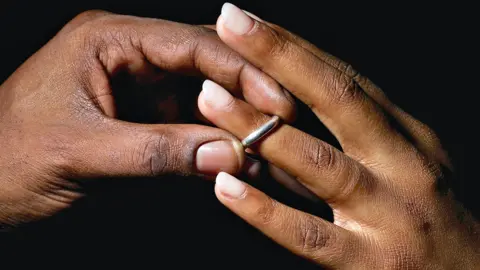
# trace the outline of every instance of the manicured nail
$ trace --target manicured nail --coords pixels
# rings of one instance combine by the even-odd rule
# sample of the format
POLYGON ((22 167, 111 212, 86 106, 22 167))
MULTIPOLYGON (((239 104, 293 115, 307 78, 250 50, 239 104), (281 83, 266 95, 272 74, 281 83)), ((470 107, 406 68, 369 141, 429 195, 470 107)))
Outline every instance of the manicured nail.
POLYGON ((201 173, 205 174, 210 175, 216 174, 222 171, 233 173, 237 172, 240 167, 241 162, 240 162, 239 158, 241 154, 238 154, 241 149, 241 145, 235 146, 235 142, 227 141, 213 141, 205 144, 199 147, 197 151, 196 158, 196 164, 197 170, 201 173))
POLYGON ((235 199, 240 199, 244 197, 245 195, 246 187, 244 183, 232 176, 226 173, 222 172, 220 173, 219 173, 216 179, 216 187, 221 194, 227 197, 229 197, 235 199))
POLYGON ((224 26, 232 32, 238 35, 242 35, 248 32, 252 28, 254 23, 252 19, 240 9, 232 4, 228 3, 225 3, 222 8, 221 12, 221 16, 224 21, 224 26))
POLYGON ((227 108, 229 104, 233 101, 233 96, 219 85, 210 80, 206 80, 203 84, 202 89, 202 97, 207 104, 211 107, 215 109, 220 110, 227 108))

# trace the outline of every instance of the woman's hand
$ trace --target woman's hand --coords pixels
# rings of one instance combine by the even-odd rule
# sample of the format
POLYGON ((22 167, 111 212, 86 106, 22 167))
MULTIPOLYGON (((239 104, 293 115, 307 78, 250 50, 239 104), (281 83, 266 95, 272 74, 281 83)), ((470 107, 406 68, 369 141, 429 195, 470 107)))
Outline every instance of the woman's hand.
POLYGON ((254 104, 260 105, 267 112, 292 117, 294 110, 292 99, 279 86, 274 80, 250 64, 219 40, 215 32, 206 28, 153 19, 117 15, 99 11, 92 11, 81 14, 64 27, 52 40, 23 64, 0 88, 0 226, 12 226, 49 216, 70 206, 72 202, 83 195, 80 180, 108 177, 122 177, 159 176, 170 173, 212 175, 222 170, 234 173, 242 168, 244 158, 241 143, 229 133, 219 129, 199 125, 139 124, 116 120, 118 112, 112 81, 120 73, 126 73, 141 81, 157 81, 162 79, 167 72, 202 75, 218 82, 235 94, 254 104))
MULTIPOLYGON (((233 5, 225 4, 216 26, 218 34, 224 42, 257 67, 268 74, 310 107, 320 120, 335 136, 342 147, 342 151, 287 124, 282 125, 252 148, 274 165, 286 171, 312 192, 327 202, 334 210, 334 224, 291 208, 273 200, 265 194, 225 173, 218 174, 215 191, 218 199, 234 212, 277 242, 294 252, 327 267, 355 269, 474 269, 480 261, 478 225, 463 208, 457 206, 446 186, 450 164, 435 134, 427 127, 391 103, 379 88, 353 70, 350 66, 323 52, 309 43, 279 27, 262 21, 252 15, 248 16, 233 5), (403 134, 390 123, 389 118, 394 119, 404 130, 403 134)), ((244 138, 270 118, 250 104, 235 98, 217 84, 206 82, 198 101, 200 110, 207 119, 219 127, 231 132, 239 138, 244 138)))

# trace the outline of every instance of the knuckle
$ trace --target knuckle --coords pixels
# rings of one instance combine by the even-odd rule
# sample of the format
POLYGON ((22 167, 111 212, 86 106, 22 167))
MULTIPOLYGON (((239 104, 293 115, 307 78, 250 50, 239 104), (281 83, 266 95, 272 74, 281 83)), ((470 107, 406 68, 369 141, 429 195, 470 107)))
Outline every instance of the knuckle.
MULTIPOLYGON (((122 63, 124 63, 134 60, 137 52, 135 42, 133 42, 132 36, 127 33, 112 28, 112 29, 102 33, 101 37, 103 45, 100 46, 100 50, 97 56, 107 69, 108 71, 112 71, 118 66, 122 63)), ((138 59, 142 59, 140 56, 138 59)))
POLYGON ((217 35, 216 36, 216 31, 214 31, 211 29, 206 28, 201 26, 195 25, 190 25, 184 29, 185 31, 184 33, 186 38, 191 37, 196 37, 194 38, 201 37, 210 37, 208 38, 214 37, 219 39, 217 35))
POLYGON ((202 71, 202 60, 204 60, 204 56, 208 53, 209 59, 215 62, 219 56, 221 48, 221 42, 218 42, 218 38, 207 28, 197 26, 181 27, 178 32, 174 34, 174 35, 167 47, 171 48, 171 52, 177 57, 171 61, 177 61, 192 62, 193 66, 202 71), (185 47, 188 53, 184 55, 185 47))
POLYGON ((351 105, 361 102, 362 95, 362 91, 357 83, 353 77, 346 75, 346 73, 342 71, 343 72, 337 72, 333 77, 331 82, 333 86, 331 89, 333 90, 329 92, 329 99, 331 103, 351 106, 351 105))
POLYGON ((177 35, 174 40, 182 41, 179 43, 186 43, 190 44, 192 52, 197 51, 195 50, 200 49, 199 45, 204 42, 208 40, 209 41, 213 39, 220 40, 213 31, 207 28, 199 26, 187 26, 179 28, 177 35))
POLYGON ((313 143, 312 147, 308 147, 312 150, 305 152, 308 154, 307 158, 307 163, 317 171, 319 170, 323 171, 332 172, 336 170, 336 155, 334 149, 330 146, 325 143, 318 141, 313 143))
POLYGON ((130 17, 107 13, 97 13, 100 15, 85 15, 82 23, 77 25, 74 32, 76 38, 83 41, 93 42, 101 48, 107 48, 111 45, 122 45, 124 46, 133 43, 132 37, 135 37, 134 32, 132 27, 129 27, 132 22, 130 17))
POLYGON ((285 39, 281 36, 277 34, 273 35, 272 36, 272 43, 270 48, 269 49, 269 53, 270 57, 276 58, 280 58, 284 55, 288 54, 290 47, 290 43, 285 39))
POLYGON ((248 66, 246 61, 235 51, 224 44, 215 33, 206 30, 201 28, 193 28, 191 36, 194 37, 190 43, 190 53, 193 65, 200 70, 222 78, 225 85, 229 88, 238 88, 240 77, 246 66, 248 66), (236 76, 231 76, 231 74, 236 74, 236 76))
MULTIPOLYGON (((199 68, 203 67, 202 62, 212 63, 223 68, 216 70, 220 75, 227 74, 233 71, 241 71, 247 62, 236 52, 224 44, 220 39, 216 33, 202 27, 191 27, 187 33, 188 39, 191 40, 190 47, 190 51, 193 56, 192 58, 195 62, 195 66, 199 68)), ((225 82, 229 85, 236 85, 238 78, 232 78, 232 82, 225 82)))
POLYGON ((352 65, 347 63, 340 60, 336 60, 332 63, 335 67, 335 68, 339 70, 344 75, 354 79, 357 81, 362 80, 360 79, 365 78, 355 69, 354 69, 352 65))
POLYGON ((413 195, 418 195, 422 196, 426 198, 431 198, 439 194, 446 195, 450 188, 451 183, 453 176, 452 172, 445 167, 443 165, 420 153, 415 153, 415 156, 412 160, 412 171, 417 171, 417 179, 418 187, 413 195))
POLYGON ((81 13, 77 15, 71 20, 66 24, 62 30, 64 32, 69 32, 73 30, 78 28, 87 23, 95 20, 98 18, 106 16, 112 14, 108 12, 101 10, 90 10, 82 12, 81 13))
POLYGON ((353 197, 357 193, 371 194, 373 190, 375 181, 368 181, 369 177, 363 177, 361 169, 355 168, 349 168, 348 170, 344 170, 336 180, 333 189, 332 187, 333 192, 332 193, 327 200, 331 202, 340 203, 344 202, 353 197))
POLYGON ((94 19, 108 15, 112 14, 111 13, 101 10, 88 10, 78 14, 71 22, 76 23, 82 23, 93 20, 94 19))
POLYGON ((84 51, 93 53, 95 57, 106 69, 109 73, 113 73, 121 69, 131 68, 140 66, 145 63, 145 59, 141 51, 141 42, 132 21, 129 17, 118 15, 113 15, 96 19, 84 24, 75 31, 79 42, 78 46, 84 51))
POLYGON ((134 158, 134 163, 138 164, 138 165, 142 171, 149 171, 152 176, 158 176, 168 172, 170 156, 170 142, 164 135, 160 134, 154 134, 148 136, 142 149, 138 149, 138 154, 134 158))
POLYGON ((330 246, 332 242, 334 242, 335 235, 329 232, 320 224, 313 217, 309 217, 304 219, 300 223, 300 228, 297 230, 298 234, 296 238, 297 240, 297 245, 300 249, 302 253, 308 255, 317 254, 330 246))
POLYGON ((357 166, 347 158, 342 156, 331 146, 322 142, 315 142, 306 160, 307 163, 314 175, 318 175, 318 178, 327 178, 329 181, 325 181, 322 198, 328 202, 337 204, 345 201, 352 197, 356 193, 371 194, 375 188, 375 184, 368 172, 357 166))
POLYGON ((276 213, 277 203, 275 200, 268 198, 266 201, 255 210, 255 215, 258 219, 261 225, 274 224, 275 222, 275 217, 276 213))

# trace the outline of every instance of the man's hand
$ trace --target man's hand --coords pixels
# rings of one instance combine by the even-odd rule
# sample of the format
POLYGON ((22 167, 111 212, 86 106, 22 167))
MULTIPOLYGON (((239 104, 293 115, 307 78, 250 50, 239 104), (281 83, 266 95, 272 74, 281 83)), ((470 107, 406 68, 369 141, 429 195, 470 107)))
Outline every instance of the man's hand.
POLYGON ((159 72, 177 72, 201 75, 216 81, 236 95, 254 104, 260 105, 264 112, 279 114, 287 118, 293 117, 294 108, 292 100, 274 80, 251 65, 221 42, 215 33, 210 29, 159 20, 116 15, 99 11, 91 11, 80 15, 63 28, 50 42, 24 63, 0 88, 0 225, 7 226, 27 222, 51 215, 67 207, 76 199, 83 195, 78 188, 79 181, 107 177, 158 176, 171 173, 182 174, 212 175, 220 171, 235 173, 241 170, 244 158, 242 145, 230 133, 211 127, 192 125, 150 125, 129 123, 115 119, 117 112, 110 79, 120 72, 126 72, 140 79, 158 79, 159 72))
MULTIPOLYGON (((326 267, 344 269, 477 269, 480 261, 479 223, 472 218, 467 211, 456 203, 447 185, 451 175, 451 165, 438 139, 432 130, 393 104, 378 87, 356 72, 347 64, 324 52, 297 36, 279 27, 248 16, 234 5, 226 4, 217 22, 216 28, 221 39, 253 64, 269 74, 311 108, 318 118, 337 138, 343 151, 290 125, 282 125, 252 148, 274 165, 287 172, 313 194, 326 201, 333 208, 334 224, 281 204, 260 191, 225 173, 218 174, 215 191, 222 203, 275 241, 297 254, 326 267), (401 128, 392 125, 392 118, 401 128)), ((206 82, 198 101, 200 110, 209 121, 243 139, 270 118, 250 104, 235 98, 215 83, 206 82)))

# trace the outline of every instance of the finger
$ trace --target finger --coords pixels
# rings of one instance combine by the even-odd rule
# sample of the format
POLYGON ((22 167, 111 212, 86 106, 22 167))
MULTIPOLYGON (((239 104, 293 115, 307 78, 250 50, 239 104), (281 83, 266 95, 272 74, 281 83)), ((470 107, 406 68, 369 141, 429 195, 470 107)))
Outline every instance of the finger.
POLYGON ((296 254, 325 266, 335 268, 344 268, 348 263, 350 267, 355 264, 355 250, 359 248, 360 242, 352 233, 333 224, 319 218, 286 206, 274 200, 258 190, 225 173, 221 173, 216 177, 215 191, 217 198, 227 207, 250 224, 258 229, 273 240, 296 254))
POLYGON ((352 77, 365 93, 375 101, 384 110, 397 121, 407 134, 409 139, 411 139, 413 144, 427 157, 438 162, 449 168, 453 168, 446 152, 443 148, 440 140, 430 128, 394 104, 380 88, 367 78, 359 74, 346 63, 332 55, 320 49, 314 45, 298 36, 279 26, 262 20, 256 16, 248 12, 244 11, 249 16, 258 21, 265 23, 291 42, 309 51, 321 60, 338 69, 346 71, 348 76, 352 77))
POLYGON ((435 161, 452 170, 453 166, 450 159, 439 138, 432 129, 425 124, 416 119, 411 115, 407 113, 397 106, 386 99, 383 104, 379 102, 393 117, 402 127, 412 141, 412 142, 430 161, 435 161))
MULTIPOLYGON (((263 157, 276 166, 283 169, 297 179, 311 191, 329 203, 337 205, 359 200, 365 200, 365 194, 372 192, 374 182, 364 182, 368 174, 362 166, 330 145, 286 124, 284 124, 269 134, 257 144, 252 146, 263 157)), ((269 117, 258 111, 248 103, 235 98, 220 86, 210 81, 205 81, 203 89, 198 98, 198 106, 203 115, 217 126, 230 132, 239 138, 244 138, 260 126, 269 120, 269 117)))
MULTIPOLYGON (((270 176, 281 184, 288 189, 301 196, 305 198, 315 202, 319 201, 319 198, 309 190, 296 179, 295 178, 276 166, 271 164, 267 164, 267 169, 270 176)), ((262 175, 262 163, 258 160, 252 157, 248 154, 246 154, 246 157, 243 170, 248 180, 259 180, 262 175)))
POLYGON ((315 202, 319 201, 319 198, 303 185, 294 177, 283 170, 274 165, 269 164, 269 172, 272 177, 284 186, 290 190, 303 197, 315 202))
POLYGON ((377 86, 367 78, 360 75, 357 79, 358 84, 362 87, 369 96, 373 99, 388 113, 396 120, 402 130, 416 147, 430 160, 438 162, 448 168, 452 169, 452 165, 447 153, 443 147, 440 140, 432 129, 412 116, 390 101, 386 94, 377 86))
POLYGON ((307 50, 290 41, 267 25, 258 21, 254 21, 242 11, 230 4, 225 4, 217 23, 217 32, 223 41, 238 52, 249 61, 270 75, 305 103, 310 106, 315 113, 337 138, 347 153, 360 159, 366 158, 389 157, 393 161, 390 155, 397 153, 400 147, 404 149, 409 147, 402 137, 391 128, 381 109, 369 96, 364 93, 353 79, 356 75, 349 76, 349 67, 345 70, 341 70, 318 58, 307 50))
MULTIPOLYGON (((262 22, 264 21, 260 19, 260 18, 253 14, 247 11, 243 10, 245 13, 254 19, 259 20, 257 21, 262 21, 262 22)), ((203 27, 216 31, 216 25, 214 24, 212 25, 200 25, 203 27)))
POLYGON ((75 154, 67 160, 71 163, 75 163, 74 169, 67 170, 79 176, 87 178, 108 177, 149 177, 169 174, 190 175, 215 175, 222 170, 234 174, 239 172, 243 166, 244 160, 244 153, 243 148, 239 141, 226 131, 210 127, 195 125, 146 125, 130 123, 109 119, 105 125, 89 132, 84 135, 85 139, 76 143, 71 152, 75 154))
POLYGON ((245 173, 246 177, 250 180, 258 180, 261 175, 261 171, 262 165, 260 161, 253 158, 246 154, 246 157, 243 170, 241 170, 245 173))
POLYGON ((90 36, 96 37, 99 63, 96 67, 99 71, 104 69, 110 75, 115 74, 119 69, 126 68, 133 73, 137 70, 141 70, 148 62, 162 70, 194 75, 201 75, 217 82, 237 96, 242 96, 249 102, 265 113, 277 114, 287 121, 291 121, 295 116, 295 104, 293 98, 273 79, 252 65, 222 42, 214 31, 204 27, 194 26, 160 20, 117 15, 103 16, 94 23, 85 25, 83 30, 90 36))

